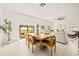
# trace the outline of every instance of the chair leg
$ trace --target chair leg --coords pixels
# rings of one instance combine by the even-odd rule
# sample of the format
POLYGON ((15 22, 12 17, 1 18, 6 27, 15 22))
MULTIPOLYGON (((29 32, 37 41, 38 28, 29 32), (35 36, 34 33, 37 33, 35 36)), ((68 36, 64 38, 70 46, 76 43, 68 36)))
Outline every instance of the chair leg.
POLYGON ((56 53, 56 45, 55 43, 54 50, 55 55, 56 53))
POLYGON ((27 39, 26 41, 26 46, 27 44, 27 39))
POLYGON ((42 50, 43 49, 43 45, 40 45, 40 49, 42 50))
POLYGON ((27 42, 26 40, 26 44, 27 46, 27 42))
POLYGON ((48 52, 50 56, 50 48, 48 46, 48 52))
POLYGON ((32 47, 32 53, 34 53, 33 48, 33 44, 32 47))
POLYGON ((49 47, 48 50, 50 56, 52 56, 52 47, 49 47))
POLYGON ((30 46, 28 41, 28 47, 30 50, 30 46))
POLYGON ((51 46, 50 54, 52 57, 52 48, 51 46))

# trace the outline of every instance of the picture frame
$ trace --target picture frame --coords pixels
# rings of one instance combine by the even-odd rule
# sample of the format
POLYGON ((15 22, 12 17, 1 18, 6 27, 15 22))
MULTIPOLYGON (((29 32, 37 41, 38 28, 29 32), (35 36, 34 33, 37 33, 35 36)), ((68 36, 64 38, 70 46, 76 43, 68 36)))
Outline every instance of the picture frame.
POLYGON ((28 26, 28 33, 34 33, 34 29, 35 30, 33 25, 29 25, 31 26, 28 26))
POLYGON ((19 25, 19 36, 20 38, 24 38, 28 32, 28 25, 19 25))
POLYGON ((35 30, 33 25, 19 25, 19 37, 21 38, 25 38, 25 36, 29 33, 34 33, 34 29, 35 30))

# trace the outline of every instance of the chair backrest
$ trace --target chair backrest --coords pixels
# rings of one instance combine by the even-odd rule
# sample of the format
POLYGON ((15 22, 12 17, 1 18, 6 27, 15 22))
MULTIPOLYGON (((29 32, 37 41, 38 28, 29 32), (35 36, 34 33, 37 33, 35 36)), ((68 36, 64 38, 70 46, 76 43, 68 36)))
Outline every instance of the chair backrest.
POLYGON ((51 30, 50 32, 50 36, 51 34, 52 36, 56 34, 55 33, 54 30, 51 30))
POLYGON ((28 39, 28 35, 27 34, 25 38, 26 38, 27 41, 28 39))
POLYGON ((28 40, 33 40, 33 36, 32 35, 28 35, 28 40))
POLYGON ((50 45, 53 46, 56 44, 56 37, 55 36, 51 36, 49 39, 50 41, 50 45))
POLYGON ((28 41, 31 41, 33 44, 35 41, 35 37, 31 35, 28 35, 28 41))

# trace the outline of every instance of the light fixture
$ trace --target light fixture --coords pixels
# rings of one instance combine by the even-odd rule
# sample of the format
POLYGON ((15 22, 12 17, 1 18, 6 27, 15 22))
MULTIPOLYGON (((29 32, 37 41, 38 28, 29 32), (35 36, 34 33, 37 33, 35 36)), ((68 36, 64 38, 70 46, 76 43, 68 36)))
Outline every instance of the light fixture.
POLYGON ((62 20, 66 18, 63 16, 60 17, 58 17, 58 20, 62 20))
POLYGON ((45 3, 41 3, 40 6, 43 7, 47 4, 45 3))

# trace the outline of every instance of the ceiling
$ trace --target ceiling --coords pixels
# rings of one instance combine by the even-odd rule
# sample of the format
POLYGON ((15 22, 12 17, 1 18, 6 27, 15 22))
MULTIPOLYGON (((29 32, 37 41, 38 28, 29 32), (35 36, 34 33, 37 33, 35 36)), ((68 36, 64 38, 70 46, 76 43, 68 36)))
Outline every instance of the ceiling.
POLYGON ((79 4, 77 3, 69 3, 71 4, 67 3, 45 3, 47 4, 43 7, 40 6, 40 3, 3 3, 5 4, 1 3, 0 2, 0 7, 4 8, 15 11, 26 14, 30 15, 44 19, 51 21, 55 20, 56 19, 61 16, 65 16, 63 17, 70 16, 74 16, 79 15, 79 4))

